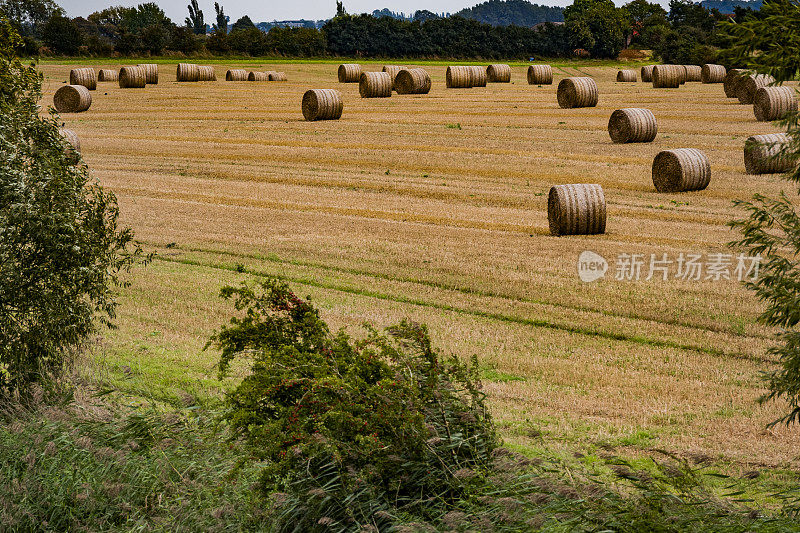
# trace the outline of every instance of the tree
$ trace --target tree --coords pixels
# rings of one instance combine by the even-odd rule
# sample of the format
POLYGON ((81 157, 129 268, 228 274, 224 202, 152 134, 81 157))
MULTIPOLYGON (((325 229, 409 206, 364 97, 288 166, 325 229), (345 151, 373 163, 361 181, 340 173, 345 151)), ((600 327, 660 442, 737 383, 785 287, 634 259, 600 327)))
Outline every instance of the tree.
POLYGON ((213 25, 214 32, 223 35, 227 35, 227 29, 229 18, 224 14, 224 10, 216 1, 214 5, 216 14, 216 24, 213 25))
POLYGON ((42 41, 54 52, 58 54, 72 56, 77 55, 86 38, 85 34, 80 29, 71 19, 58 15, 53 15, 41 29, 42 41))
POLYGON ((204 15, 202 10, 200 10, 198 5, 197 0, 191 0, 191 3, 187 6, 189 11, 189 17, 186 18, 185 23, 187 27, 192 28, 193 32, 198 35, 204 35, 206 32, 206 28, 204 20, 204 15))
POLYGON ((195 34, 192 28, 175 25, 172 29, 169 47, 172 50, 178 51, 186 54, 190 54, 201 50, 203 45, 202 39, 195 34))
MULTIPOLYGON (((779 368, 764 373, 769 392, 761 398, 762 402, 784 399, 788 402, 789 413, 772 423, 784 422, 788 425, 800 421, 800 304, 800 214, 798 214, 796 198, 782 192, 778 198, 769 198, 758 193, 749 201, 737 201, 736 205, 744 209, 748 216, 731 223, 743 236, 733 244, 752 256, 760 255, 764 258, 758 278, 746 284, 767 305, 759 319, 762 323, 779 328, 780 344, 768 351, 780 361, 779 368)), ((722 24, 723 34, 733 44, 723 52, 723 60, 763 73, 772 75, 779 83, 795 79, 800 71, 800 42, 796 38, 800 23, 800 4, 795 0, 765 0, 762 9, 762 18, 753 18, 741 23, 726 23, 722 24)), ((800 116, 796 111, 781 122, 792 140, 780 148, 778 157, 785 157, 796 163, 800 161, 800 116)), ((794 187, 800 186, 800 167, 796 167, 783 178, 794 187)))
POLYGON ((139 251, 130 249, 133 240, 130 230, 119 228, 116 199, 91 178, 86 167, 66 145, 59 132, 55 115, 39 115, 42 79, 34 65, 24 66, 12 52, 19 43, 19 37, 5 18, 0 18, 0 138, 0 307, 0 393, 26 392, 33 383, 46 383, 66 367, 101 323, 112 324, 116 306, 114 286, 120 282, 120 274, 133 266, 139 251))
POLYGON ((413 17, 413 21, 425 22, 429 20, 436 20, 442 17, 428 10, 419 10, 414 13, 413 17))
POLYGON ((152 54, 160 54, 170 42, 173 24, 160 7, 154 3, 145 3, 133 8, 120 8, 108 14, 115 19, 115 27, 118 32, 115 42, 116 50, 123 53, 135 53, 148 52, 152 54))
POLYGON ((336 17, 340 17, 348 15, 343 5, 343 1, 336 0, 336 17))
POLYGON ((245 15, 239 19, 233 24, 231 28, 231 32, 239 30, 244 30, 255 29, 256 27, 250 18, 246 15, 245 15))
POLYGON ((38 32, 39 28, 54 15, 59 15, 64 16, 64 11, 52 0, 0 0, 0 13, 4 13, 9 20, 16 26, 17 30, 21 32, 25 35, 32 35, 38 32))
POLYGON ((627 14, 624 10, 616 8, 612 0, 576 0, 573 4, 564 9, 565 24, 572 40, 574 40, 575 48, 585 48, 596 58, 616 58, 623 46, 624 36, 627 29, 627 14))
POLYGON ((545 22, 560 22, 564 21, 563 8, 559 7, 542 6, 537 4, 533 4, 527 0, 489 0, 470 8, 464 8, 453 15, 473 19, 496 26, 504 26, 515 25, 529 27, 545 22))
POLYGON ((639 46, 643 48, 652 48, 654 39, 658 40, 658 37, 670 28, 667 18, 667 13, 660 5, 648 2, 647 0, 634 0, 623 6, 627 13, 629 22, 629 31, 628 35, 631 46, 639 46))

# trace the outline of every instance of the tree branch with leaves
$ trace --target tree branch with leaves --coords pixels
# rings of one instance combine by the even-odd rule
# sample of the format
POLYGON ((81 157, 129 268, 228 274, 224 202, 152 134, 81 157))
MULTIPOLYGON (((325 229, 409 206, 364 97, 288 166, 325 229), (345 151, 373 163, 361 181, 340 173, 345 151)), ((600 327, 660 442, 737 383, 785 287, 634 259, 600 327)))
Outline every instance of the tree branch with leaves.
MULTIPOLYGON (((793 424, 800 421, 800 300, 800 215, 797 208, 797 195, 783 192, 776 199, 757 194, 749 201, 736 201, 735 205, 745 211, 746 217, 734 221, 729 224, 741 233, 741 238, 730 244, 754 256, 760 255, 763 259, 758 278, 746 284, 766 306, 758 320, 764 324, 780 328, 779 343, 768 351, 780 361, 778 367, 763 374, 769 391, 759 401, 764 402, 782 400, 788 401, 788 412, 773 423, 793 424)), ((721 58, 730 65, 740 66, 759 73, 773 75, 776 85, 796 79, 800 68, 800 2, 796 0, 765 0, 759 16, 751 16, 740 22, 724 22, 719 27, 729 47, 721 53, 721 58)), ((794 187, 800 187, 800 169, 796 166, 800 156, 800 117, 796 111, 778 123, 789 135, 789 142, 781 144, 775 157, 788 159, 794 162, 794 169, 782 177, 794 187)))

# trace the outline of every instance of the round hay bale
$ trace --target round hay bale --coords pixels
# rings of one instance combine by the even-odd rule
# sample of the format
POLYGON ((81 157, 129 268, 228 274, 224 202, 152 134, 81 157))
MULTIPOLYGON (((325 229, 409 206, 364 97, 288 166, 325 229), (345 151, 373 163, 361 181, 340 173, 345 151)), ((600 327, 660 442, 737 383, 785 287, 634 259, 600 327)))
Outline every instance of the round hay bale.
POLYGON ((566 184, 551 187, 548 197, 548 218, 550 233, 555 236, 568 235, 592 235, 605 233, 607 213, 603 188, 598 184, 566 184))
POLYGON ((789 172, 795 168, 797 162, 782 154, 782 150, 791 143, 790 135, 783 133, 751 136, 747 139, 744 149, 744 158, 746 173, 754 175, 789 172))
POLYGON ((392 82, 391 75, 386 72, 363 72, 359 84, 359 92, 362 98, 378 98, 391 97, 392 93, 392 82))
POLYGON ((144 69, 146 78, 146 84, 150 85, 154 85, 158 84, 159 77, 158 68, 158 64, 140 64, 136 66, 144 69))
POLYGON ((340 83, 359 83, 362 72, 362 67, 358 64, 341 64, 338 68, 338 78, 340 83))
POLYGON ((244 69, 231 69, 226 72, 226 81, 231 81, 236 82, 247 81, 248 75, 247 71, 244 69))
POLYGON ((178 82, 195 82, 200 81, 200 69, 197 65, 193 64, 179 63, 177 67, 176 77, 178 82))
POLYGON ((394 86, 395 80, 400 71, 406 69, 407 67, 395 65, 384 65, 381 72, 385 72, 389 74, 392 80, 393 88, 394 86))
POLYGON ((652 142, 655 138, 658 130, 656 118, 651 110, 639 108, 623 108, 613 112, 609 120, 608 127, 609 135, 614 143, 629 143, 633 142, 642 143, 652 142))
POLYGON ((687 79, 687 73, 684 65, 677 65, 677 69, 679 80, 680 85, 684 85, 686 83, 687 79))
POLYGON ((81 149, 80 145, 80 141, 78 135, 72 130, 64 128, 59 128, 59 133, 64 139, 68 145, 66 148, 67 155, 75 154, 79 154, 81 149))
POLYGON ((471 72, 471 87, 486 87, 488 79, 487 78, 487 72, 486 68, 479 66, 472 66, 468 67, 471 72))
POLYGON ((487 81, 491 83, 510 83, 512 74, 511 67, 507 64, 492 64, 487 67, 486 71, 487 81))
POLYGON ((66 85, 59 88, 54 95, 54 106, 57 112, 62 113, 73 113, 82 112, 88 110, 92 102, 91 94, 85 86, 79 85, 66 85))
POLYGON ((686 82, 702 82, 702 67, 698 65, 684 65, 686 72, 686 82))
POLYGON ((302 110, 304 117, 307 121, 326 120, 337 120, 341 117, 343 110, 343 102, 341 92, 331 89, 319 89, 317 90, 308 90, 304 95, 302 101, 302 110))
POLYGON ((98 82, 117 82, 119 78, 118 71, 111 69, 101 69, 98 73, 98 82))
POLYGON ((530 65, 527 72, 527 76, 528 84, 533 85, 551 85, 553 82, 553 75, 551 65, 530 65))
POLYGON ((653 69, 652 78, 653 88, 678 88, 681 83, 681 79, 685 78, 685 71, 682 66, 672 65, 656 65, 653 69))
POLYGON ((473 71, 471 67, 465 66, 448 66, 446 72, 446 88, 473 88, 473 71))
POLYGON ((269 71, 268 73, 268 77, 269 81, 278 81, 283 82, 288 81, 288 79, 285 73, 286 72, 269 71))
POLYGON ((660 192, 678 192, 700 190, 705 189, 710 182, 711 174, 711 169, 709 161, 705 155, 699 150, 691 148, 682 148, 671 150, 662 151, 655 157, 652 168, 652 177, 656 190, 660 192))
POLYGON ((248 73, 247 81, 255 82, 256 81, 269 81, 269 74, 266 72, 262 72, 252 71, 248 73))
POLYGON ((197 66, 198 71, 197 76, 197 81, 217 81, 217 79, 214 68, 213 66, 197 66))
POLYGON ((727 98, 738 98, 738 84, 741 80, 742 76, 746 75, 747 71, 744 69, 732 69, 727 71, 726 75, 723 81, 723 86, 725 94, 727 98))
POLYGON ((85 87, 89 90, 96 90, 97 80, 97 76, 93 68, 79 68, 70 70, 69 83, 71 85, 80 85, 85 87))
POLYGON ((760 88, 769 86, 776 81, 774 79, 771 75, 757 74, 750 74, 740 78, 736 86, 737 97, 740 104, 749 105, 753 105, 756 93, 760 88))
POLYGON ((398 73, 394 83, 394 87, 398 94, 428 94, 432 86, 431 79, 427 71, 421 68, 413 68, 411 69, 403 69, 398 73))
POLYGON ((789 114, 798 110, 798 105, 796 97, 795 89, 788 87, 763 87, 757 90, 753 105, 756 120, 761 121, 776 121, 784 118, 789 114))
POLYGON ((619 70, 616 77, 616 82, 637 82, 637 74, 635 70, 619 70))
POLYGON ((557 89, 557 100, 560 107, 565 108, 596 107, 598 101, 599 95, 597 86, 593 78, 589 77, 571 77, 561 80, 557 89))
POLYGON ((146 74, 144 69, 140 67, 127 66, 120 68, 119 77, 119 88, 146 88, 146 74))
POLYGON ((703 84, 719 83, 723 83, 726 75, 726 71, 725 66, 713 64, 703 64, 701 72, 701 80, 703 84))
POLYGON ((641 78, 642 82, 646 82, 648 83, 652 82, 652 76, 654 68, 654 65, 647 65, 641 67, 641 78))

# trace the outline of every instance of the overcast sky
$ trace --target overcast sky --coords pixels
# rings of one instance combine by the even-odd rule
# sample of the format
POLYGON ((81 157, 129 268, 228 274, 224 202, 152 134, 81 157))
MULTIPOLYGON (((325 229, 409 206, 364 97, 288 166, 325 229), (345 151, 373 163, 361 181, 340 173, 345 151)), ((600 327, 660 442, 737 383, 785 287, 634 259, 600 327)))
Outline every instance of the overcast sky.
MULTIPOLYGON (((218 0, 233 23, 245 13, 255 22, 298 19, 302 18, 314 20, 326 19, 335 15, 335 0, 290 0, 286 1, 266 0, 218 0)), ((344 0, 345 9, 351 13, 371 12, 375 9, 387 8, 408 14, 420 9, 426 9, 436 12, 455 12, 465 7, 470 7, 484 0, 344 0)), ((155 1, 175 23, 181 24, 188 14, 189 0, 56 0, 71 17, 80 16, 84 17, 95 11, 114 5, 134 6, 147 1, 155 1)), ((214 0, 197 0, 204 13, 206 22, 210 24, 214 22, 214 0)), ((565 6, 571 4, 572 0, 539 0, 540 4, 565 6)), ((615 0, 618 5, 622 5, 625 1, 615 0)), ((658 3, 666 4, 669 0, 663 0, 658 3)))

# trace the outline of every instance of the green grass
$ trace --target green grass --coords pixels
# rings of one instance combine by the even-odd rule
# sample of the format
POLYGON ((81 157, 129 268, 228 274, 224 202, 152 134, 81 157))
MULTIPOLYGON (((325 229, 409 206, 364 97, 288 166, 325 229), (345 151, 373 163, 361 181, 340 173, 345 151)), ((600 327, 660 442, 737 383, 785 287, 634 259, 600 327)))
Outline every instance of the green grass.
MULTIPOLYGON (((103 388, 76 390, 78 398, 49 404, 39 402, 26 408, 6 404, 0 423, 0 513, 2 531, 269 531, 273 504, 254 489, 259 465, 238 465, 245 451, 226 439, 225 427, 217 424, 219 403, 200 408, 188 400, 178 406, 103 388)), ((733 477, 703 463, 691 464, 666 455, 623 457, 600 445, 579 453, 554 452, 553 448, 510 446, 511 452, 497 457, 493 471, 475 485, 468 496, 432 523, 435 531, 491 530, 496 531, 607 531, 632 532, 658 531, 781 532, 800 531, 800 524, 791 516, 777 511, 782 497, 795 498, 796 472, 761 472, 733 477), (757 497, 765 494, 775 494, 769 502, 757 497)), ((644 436, 633 434, 631 444, 642 444, 644 436)), ((414 521, 414 517, 400 516, 400 522, 414 521)))

